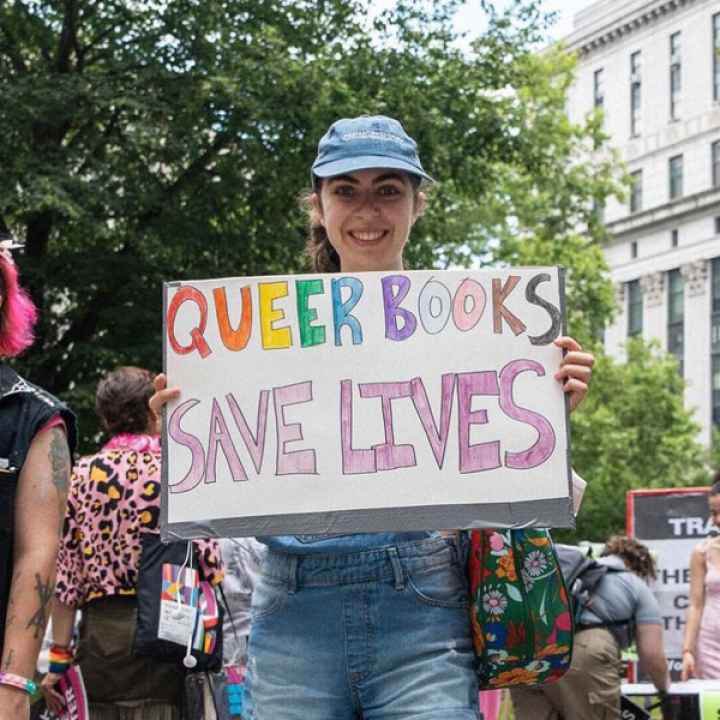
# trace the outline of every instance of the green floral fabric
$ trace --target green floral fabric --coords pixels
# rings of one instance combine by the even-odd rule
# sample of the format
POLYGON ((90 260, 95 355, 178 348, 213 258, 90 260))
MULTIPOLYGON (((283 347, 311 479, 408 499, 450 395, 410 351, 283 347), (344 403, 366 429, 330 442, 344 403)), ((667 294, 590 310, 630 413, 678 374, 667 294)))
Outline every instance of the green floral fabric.
POLYGON ((573 627, 568 597, 549 531, 542 529, 499 530, 485 529, 470 531, 469 575, 471 590, 471 618, 481 689, 493 689, 523 684, 535 685, 554 681, 563 675, 570 665, 573 634, 573 627))

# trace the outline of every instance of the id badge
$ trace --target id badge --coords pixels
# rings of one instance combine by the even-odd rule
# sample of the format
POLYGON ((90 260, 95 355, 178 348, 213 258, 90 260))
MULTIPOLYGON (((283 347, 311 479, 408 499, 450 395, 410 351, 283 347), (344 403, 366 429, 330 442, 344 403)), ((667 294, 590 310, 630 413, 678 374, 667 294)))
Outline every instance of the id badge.
POLYGON ((175 601, 162 600, 161 604, 158 631, 158 638, 185 646, 195 631, 198 609, 190 605, 180 604, 175 601))

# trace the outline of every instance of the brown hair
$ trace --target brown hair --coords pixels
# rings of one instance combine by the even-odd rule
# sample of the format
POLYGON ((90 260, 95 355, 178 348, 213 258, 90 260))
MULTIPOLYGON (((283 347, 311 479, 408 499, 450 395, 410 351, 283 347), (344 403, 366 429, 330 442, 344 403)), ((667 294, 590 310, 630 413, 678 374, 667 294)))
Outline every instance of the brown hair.
POLYGON ((709 495, 712 496, 720 494, 720 469, 714 475, 712 484, 710 488, 709 495))
POLYGON ((313 207, 312 202, 313 195, 320 192, 320 182, 317 181, 316 189, 303 192, 300 197, 300 203, 308 218, 308 237, 306 242, 305 251, 313 271, 321 273, 331 273, 340 271, 340 260, 336 251, 330 242, 325 227, 321 224, 313 207))
MULTIPOLYGON (((340 272, 340 259, 327 234, 325 227, 320 223, 312 204, 313 194, 320 194, 322 179, 315 178, 314 189, 302 192, 299 199, 302 209, 306 212, 308 219, 308 237, 306 243, 305 252, 310 262, 311 268, 316 272, 325 273, 340 272)), ((408 177, 414 192, 414 202, 418 201, 417 197, 422 181, 422 177, 409 173, 404 173, 408 177)))
POLYGON ((146 369, 130 366, 124 366, 111 371, 99 382, 96 393, 96 411, 105 430, 112 435, 123 433, 146 433, 148 428, 149 410, 148 402, 154 391, 152 373, 146 369))
POLYGON ((656 569, 655 562, 649 550, 646 546, 635 539, 624 535, 613 535, 607 541, 605 547, 600 556, 616 555, 622 558, 627 568, 644 579, 656 579, 656 569))

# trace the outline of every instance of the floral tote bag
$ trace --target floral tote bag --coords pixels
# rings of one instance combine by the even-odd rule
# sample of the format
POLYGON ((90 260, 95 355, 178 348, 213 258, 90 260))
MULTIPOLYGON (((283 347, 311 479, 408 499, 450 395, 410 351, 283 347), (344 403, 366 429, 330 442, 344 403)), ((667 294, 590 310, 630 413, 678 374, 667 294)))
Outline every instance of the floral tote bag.
POLYGON ((491 689, 523 685, 536 685, 554 681, 563 675, 570 666, 573 637, 573 627, 568 595, 549 531, 544 529, 497 530, 483 529, 470 531, 469 575, 471 594, 471 620, 481 689, 491 689))

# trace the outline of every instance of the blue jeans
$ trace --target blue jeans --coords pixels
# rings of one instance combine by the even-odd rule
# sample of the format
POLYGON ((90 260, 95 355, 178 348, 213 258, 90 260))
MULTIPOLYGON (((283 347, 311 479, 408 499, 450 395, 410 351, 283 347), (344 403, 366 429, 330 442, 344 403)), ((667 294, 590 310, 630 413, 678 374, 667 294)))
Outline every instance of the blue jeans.
POLYGON ((440 537, 361 552, 330 555, 293 555, 269 552, 253 597, 248 680, 249 717, 255 720, 477 720, 479 716, 474 654, 470 632, 467 583, 454 544, 440 537))

